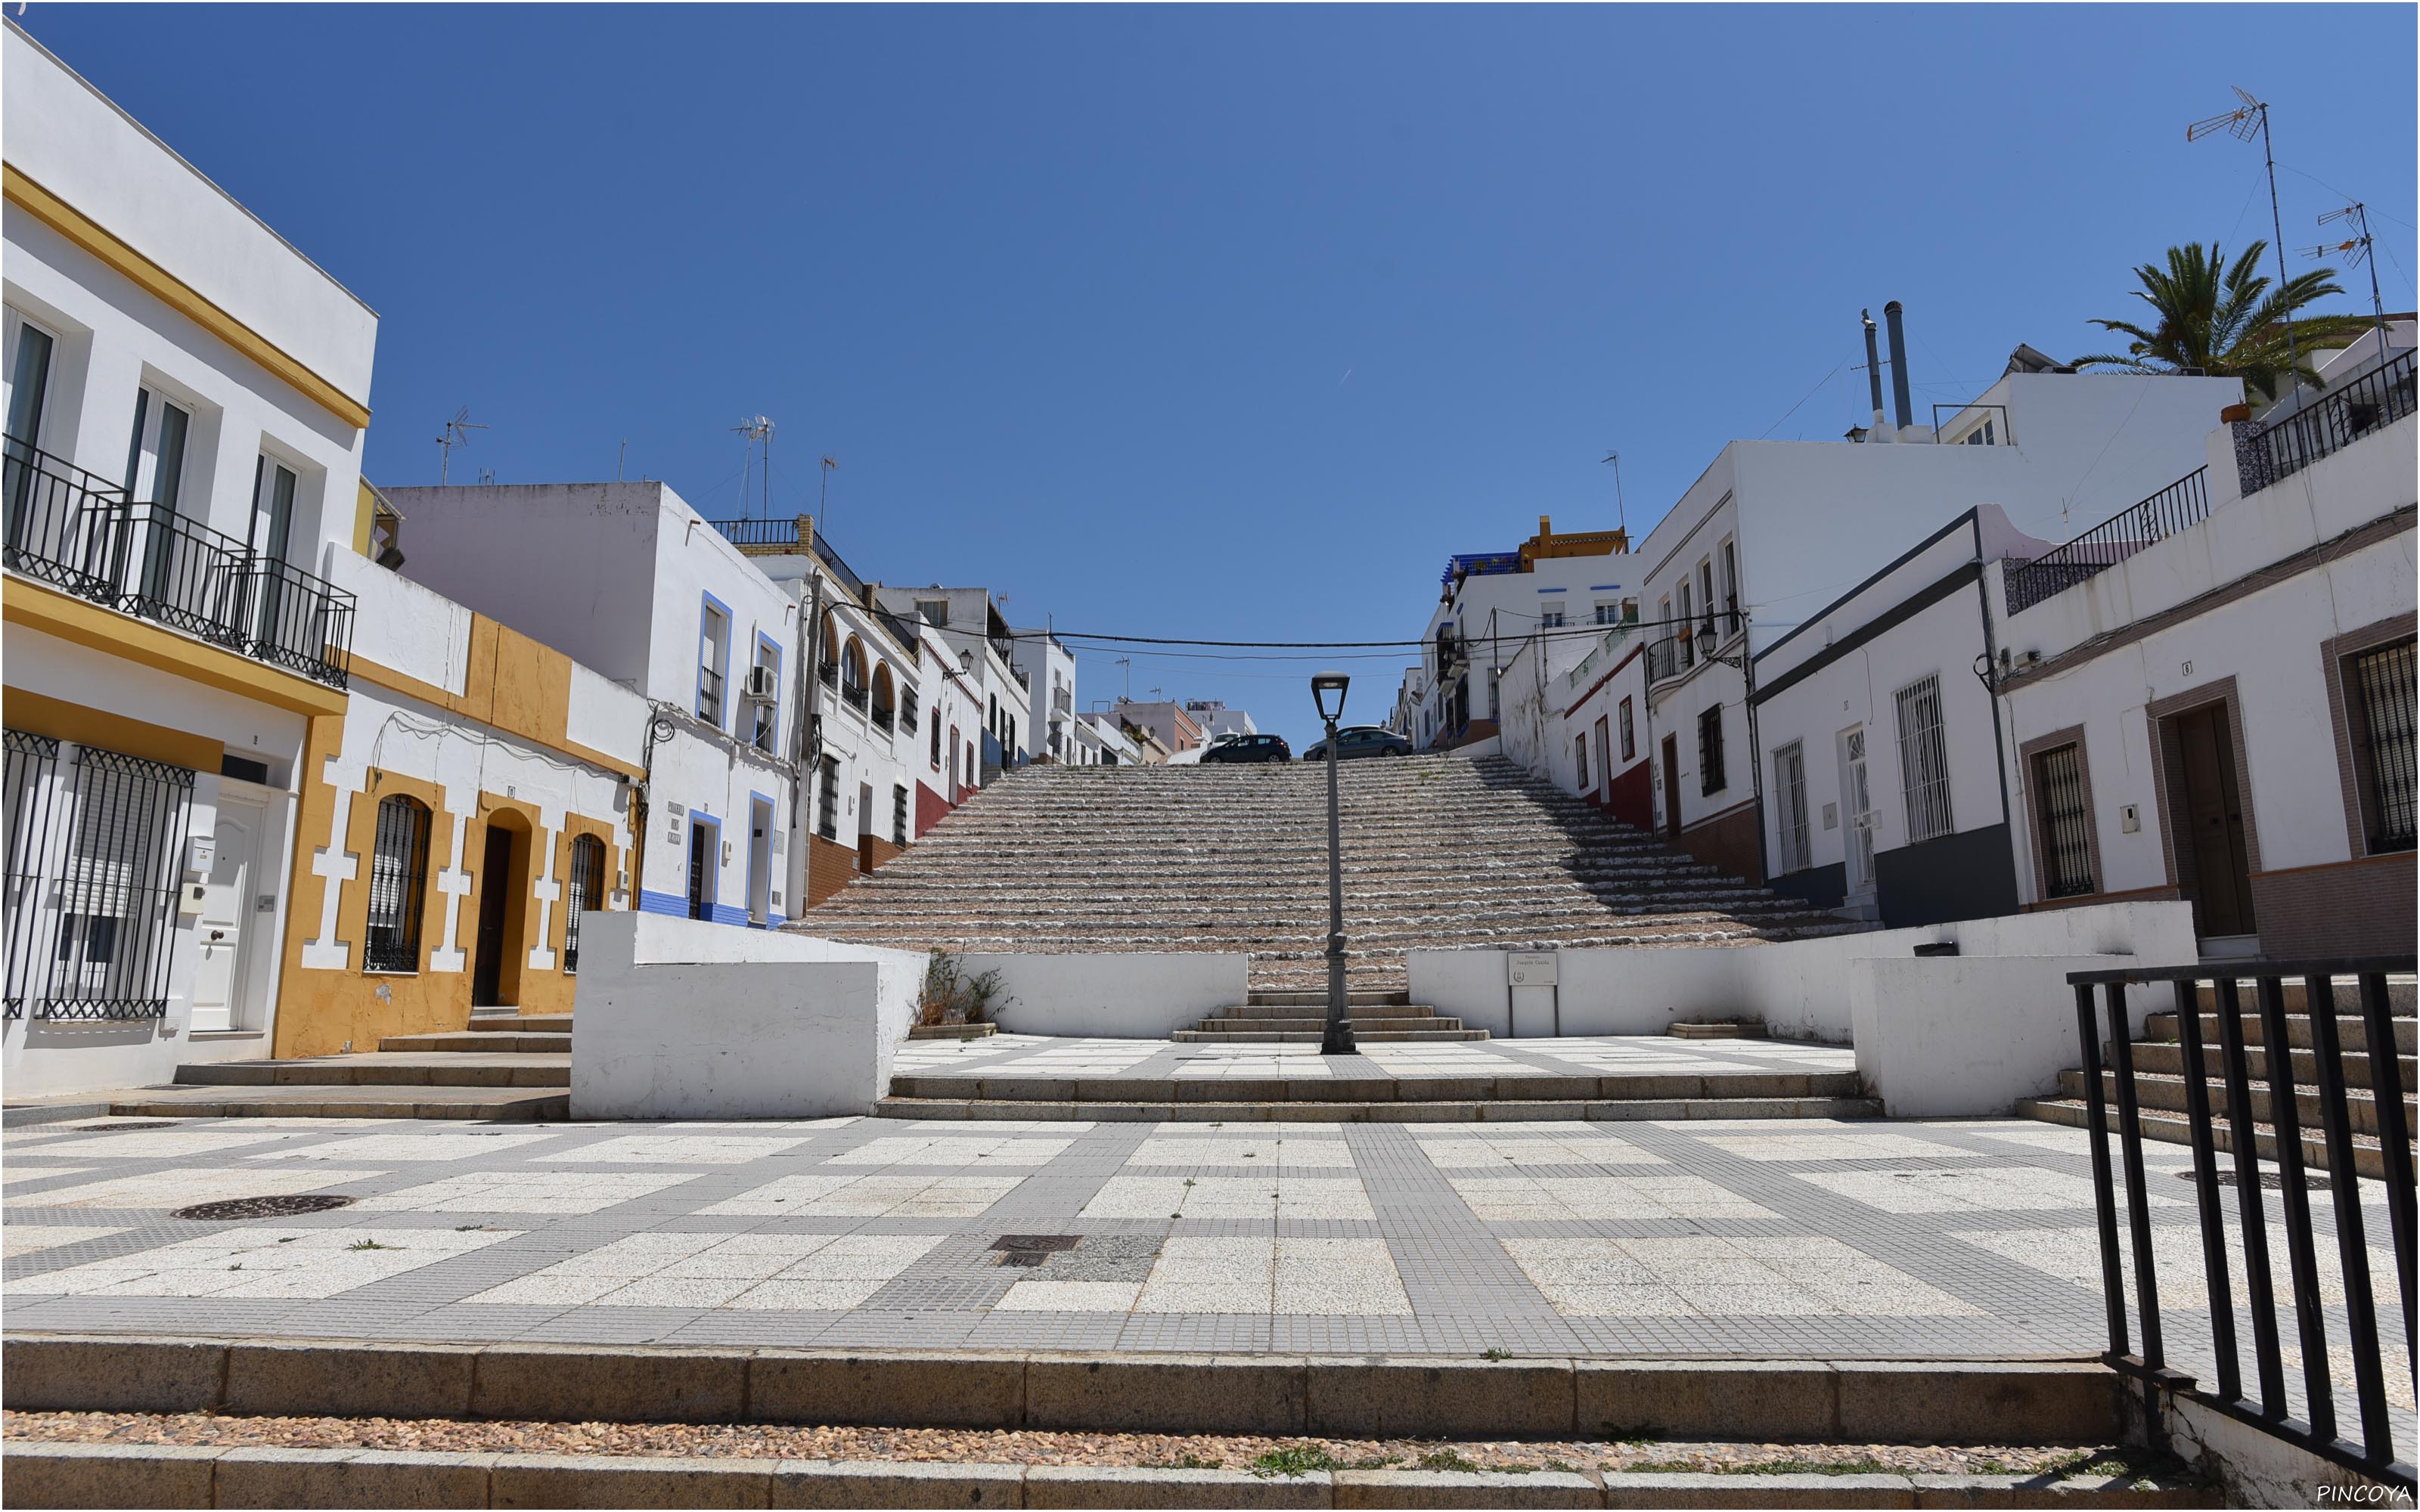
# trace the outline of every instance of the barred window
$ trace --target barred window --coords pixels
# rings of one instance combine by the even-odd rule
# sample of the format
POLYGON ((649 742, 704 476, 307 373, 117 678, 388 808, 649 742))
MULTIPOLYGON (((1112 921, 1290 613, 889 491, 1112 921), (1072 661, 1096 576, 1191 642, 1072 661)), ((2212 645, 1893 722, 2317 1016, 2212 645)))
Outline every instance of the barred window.
POLYGON ((605 845, 594 835, 580 835, 571 841, 563 969, 566 975, 577 974, 582 915, 585 912, 602 908, 607 894, 604 883, 605 845))
POLYGON ((165 1014, 171 950, 176 935, 177 879, 194 776, 192 770, 89 747, 75 749, 71 815, 54 817, 64 792, 53 779, 58 744, 11 732, 8 736, 9 838, 9 996, 12 1015, 30 1006, 39 1018, 85 1020, 160 1018, 165 1014), (64 841, 64 853, 54 853, 54 836, 64 841))
POLYGON ((39 982, 34 964, 37 952, 33 943, 40 936, 36 918, 43 905, 41 874, 50 848, 59 742, 55 739, 11 729, 6 731, 6 1016, 10 1019, 23 1018, 28 998, 39 994, 39 982))
POLYGON ((1618 708, 1621 760, 1630 761, 1636 758, 1633 705, 1631 698, 1626 697, 1620 701, 1618 708))
POLYGON ((837 833, 837 814, 839 778, 839 766, 836 758, 826 756, 821 759, 817 815, 817 832, 825 840, 835 840, 837 833))
POLYGON ((1901 781, 1909 843, 1918 842, 1950 833, 1953 827, 1939 675, 1934 673, 1899 690, 1896 697, 1901 781))
POLYGON ((2088 805, 2079 747, 2071 743, 2037 754, 2033 759, 2033 781, 2046 895, 2053 898, 2088 895, 2096 890, 2092 870, 2088 805))
POLYGON ((893 810, 892 815, 893 843, 905 847, 909 841, 909 821, 908 790, 905 785, 895 785, 893 792, 893 810))
POLYGON ((2361 757, 2364 816, 2373 854, 2413 848, 2415 842, 2414 640, 2408 640, 2350 657, 2346 680, 2358 726, 2355 735, 2357 755, 2361 757))
POLYGON ((1699 763, 1702 795, 1710 795, 1723 790, 1727 783, 1721 706, 1717 704, 1700 712, 1698 724, 1699 763))
POLYGON ((1792 742, 1776 749, 1774 758, 1780 870, 1785 873, 1806 870, 1811 865, 1809 826, 1806 795, 1803 743, 1792 742))
POLYGON ((419 970, 421 932, 431 815, 427 807, 411 796, 396 795, 382 799, 378 805, 364 956, 364 969, 376 972, 411 973, 419 970))

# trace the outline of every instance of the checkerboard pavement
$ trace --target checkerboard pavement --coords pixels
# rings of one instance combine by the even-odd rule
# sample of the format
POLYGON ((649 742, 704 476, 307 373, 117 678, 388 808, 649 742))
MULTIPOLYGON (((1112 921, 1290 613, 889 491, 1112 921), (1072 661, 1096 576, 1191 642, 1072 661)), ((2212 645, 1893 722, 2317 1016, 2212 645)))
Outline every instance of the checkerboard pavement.
MULTIPOLYGON (((20 1128, 5 1134, 5 1319, 9 1329, 475 1341, 1173 1351, 1921 1358, 2091 1355, 2105 1342, 2084 1132, 2008 1119, 1924 1123, 1800 1119, 1465 1124, 954 1122, 940 1128, 866 1119, 752 1123, 512 1125, 268 1119, 20 1128), (236 1223, 179 1220, 173 1210, 220 1197, 337 1193, 356 1200, 322 1213, 236 1223)), ((2186 1369, 2210 1347, 2207 1299, 2184 1149, 2152 1144, 2145 1151, 2170 1351, 2186 1369)), ((2366 1182, 2364 1222, 2393 1390, 2408 1414, 2412 1396, 2381 1194, 2366 1182)), ((2325 1273, 2335 1276, 2332 1203, 2314 1191, 2325 1273)), ((2346 1337, 2342 1289, 2322 1288, 2332 1343, 2346 1337)), ((2291 1306, 2280 1244, 2276 1295, 2291 1306)), ((2242 1253, 2229 1272, 2242 1308, 2242 1253)))

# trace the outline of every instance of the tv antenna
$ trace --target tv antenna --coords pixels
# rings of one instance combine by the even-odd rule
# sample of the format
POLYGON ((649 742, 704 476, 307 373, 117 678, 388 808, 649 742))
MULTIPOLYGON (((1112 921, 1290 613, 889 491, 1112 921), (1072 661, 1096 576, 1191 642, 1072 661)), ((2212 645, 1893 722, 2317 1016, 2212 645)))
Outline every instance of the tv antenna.
POLYGON ((1125 671, 1125 692, 1120 702, 1131 702, 1131 657, 1118 657, 1114 664, 1120 666, 1125 671))
POLYGON ((1617 488, 1618 523, 1626 538, 1626 503, 1623 498, 1619 464, 1619 451, 1609 450, 1601 461, 1601 465, 1609 465, 1613 467, 1617 488))
MULTIPOLYGON (((2239 86, 2232 86, 2241 102, 2235 110, 2190 124, 2187 129, 2188 143, 2223 131, 2240 141, 2250 142, 2257 131, 2263 147, 2272 204, 2274 242, 2280 273, 2280 293, 2288 281, 2270 129, 2269 105, 2239 86)), ((2300 387, 2299 348, 2291 316, 2284 321, 2289 348, 2289 385, 2300 387)))
POLYGON ((2337 243, 2304 249, 2304 255, 2314 259, 2333 254, 2344 256, 2349 267, 2359 267, 2367 262, 2372 288, 2374 320, 2381 367, 2387 360, 2387 334, 2373 253, 2372 236, 2366 223, 2366 203, 2357 202, 2317 217, 2320 225, 2348 221, 2354 235, 2337 243))
POLYGON ((455 446, 466 444, 470 438, 468 432, 491 428, 486 424, 471 423, 468 419, 470 411, 467 405, 458 410, 457 414, 445 424, 443 432, 436 441, 441 447, 441 486, 445 486, 450 475, 450 452, 455 446))
POLYGON ((832 454, 826 453, 820 456, 819 467, 818 520, 824 519, 828 512, 828 492, 830 476, 838 465, 832 454))
POLYGON ((744 455, 739 498, 743 517, 749 510, 746 501, 751 472, 754 466, 760 442, 763 449, 762 485, 764 504, 769 518, 769 494, 770 451, 775 426, 768 417, 759 414, 746 418, 731 430, 743 437, 744 455))

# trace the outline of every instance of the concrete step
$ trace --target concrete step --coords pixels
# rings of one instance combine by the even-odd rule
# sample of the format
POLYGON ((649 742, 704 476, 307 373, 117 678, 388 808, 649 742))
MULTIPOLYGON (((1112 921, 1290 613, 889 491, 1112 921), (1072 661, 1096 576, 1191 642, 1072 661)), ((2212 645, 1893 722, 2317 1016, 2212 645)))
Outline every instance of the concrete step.
POLYGON ((393 1087, 561 1088, 569 1086, 570 1057, 566 1054, 484 1055, 466 1053, 378 1053, 298 1059, 193 1063, 179 1066, 174 1079, 178 1086, 260 1087, 393 1087))
MULTIPOLYGON (((1220 1016, 1202 1019, 1194 1027, 1206 1038, 1233 1033, 1320 1031, 1325 1026, 1325 1015, 1313 1014, 1271 1015, 1249 1017, 1220 1016)), ((1388 1012, 1347 1013, 1346 1020, 1357 1032, 1380 1032, 1460 1031, 1464 1026, 1458 1018, 1434 1015, 1406 1015, 1388 1012)))
POLYGON ((1764 1119, 1877 1119, 1883 1116, 1879 1100, 1854 1097, 1677 1099, 1638 1101, 1582 1100, 1513 1100, 1367 1102, 1125 1102, 900 1098, 884 1097, 875 1107, 876 1117, 907 1119, 1022 1119, 1050 1121, 1380 1122, 1443 1122, 1594 1121, 1764 1119))
POLYGON ((188 1117, 480 1119, 497 1121, 561 1121, 568 1119, 568 1092, 558 1088, 524 1088, 447 1086, 275 1086, 260 1087, 163 1087, 111 1095, 110 1113, 116 1117, 184 1118, 188 1117))
MULTIPOLYGON (((2338 1014, 2336 1021, 2339 1045, 2346 1052, 2369 1050, 2366 1020, 2356 1015, 2338 1014)), ((2391 1020, 2397 1053, 2408 1057, 2420 1049, 2420 1021, 2407 1016, 2391 1020)), ((2177 1014, 2171 1012, 2154 1012, 2146 1019, 2145 1038, 2180 1042, 2181 1027, 2177 1014)), ((2288 1047, 2304 1050, 2313 1049, 2312 1026, 2308 1014, 2291 1014, 2286 1019, 2288 1047)), ((2265 1023, 2257 1013, 2240 1014, 2242 1040, 2248 1045, 2265 1043, 2265 1023)), ((2201 1031, 2206 1047, 2214 1053, 2219 1043, 2219 1015, 2213 1012, 2202 1014, 2201 1031)))
POLYGON ((995 1023, 912 1025, 908 1034, 911 1040, 970 1040, 992 1037, 998 1032, 998 1026, 995 1023))
MULTIPOLYGON (((2078 1128, 2089 1127, 2089 1106, 2079 1098, 2020 1099, 2015 1106, 2019 1115, 2078 1128)), ((2180 1114, 2156 1109, 2139 1109, 2138 1118, 2145 1139, 2185 1146, 2192 1142, 2190 1122, 2180 1114)), ((2384 1180, 2383 1149, 2374 1136, 2356 1134, 2353 1137, 2354 1170, 2360 1177, 2384 1180)), ((2323 1136, 2305 1127, 2301 1142, 2304 1164, 2312 1170, 2325 1171, 2331 1167, 2323 1136)), ((2257 1122, 2254 1128, 2257 1154, 2266 1161, 2275 1161, 2278 1147, 2273 1126, 2257 1122)), ((2230 1124, 2212 1123, 2213 1148, 2229 1153, 2234 1149, 2230 1124)), ((2114 1136, 2119 1130, 2119 1118, 2113 1105, 2106 1110, 2106 1125, 2114 1136)), ((2223 1173, 2230 1183, 2233 1179, 2231 1170, 2223 1173)), ((2117 1171, 2113 1146, 2113 1175, 2117 1171)))
POLYGON ((1668 1032, 1671 1038, 1697 1041, 1761 1039, 1768 1037, 1767 1026, 1761 1020, 1739 1020, 1670 1024, 1668 1032))
MULTIPOLYGON (((2132 1050, 2137 1070, 2178 1076, 2183 1073, 2184 1050, 2179 1040, 2138 1041, 2132 1050)), ((2343 1072, 2349 1086, 2366 1089, 2372 1088, 2372 1059, 2366 1053, 2348 1051, 2341 1056, 2343 1072)), ((2316 1052, 2306 1049, 2288 1050, 2298 1087, 2315 1086, 2319 1061, 2316 1052)), ((2399 1087, 2408 1090, 2420 1085, 2420 1060, 2410 1056, 2398 1057, 2399 1087)), ((2247 1071, 2254 1084, 2267 1081, 2267 1049, 2247 1046, 2247 1071)), ((2204 1071, 2215 1080, 2224 1066, 2221 1053, 2213 1039, 2204 1043, 2204 1071)))
MULTIPOLYGON (((2133 1078, 2138 1106, 2180 1114, 2186 1112, 2187 1082, 2183 1075, 2159 1075, 2138 1068, 2133 1078)), ((2348 1119, 2354 1133, 2374 1135, 2379 1132, 2377 1103, 2367 1088, 2347 1088, 2348 1119)), ((2316 1091, 2298 1087, 2295 1100, 2297 1119, 2306 1128, 2318 1129, 2322 1101, 2316 1091)), ((2251 1114, 2257 1122, 2271 1122, 2273 1102, 2264 1083, 2256 1083, 2251 1089, 2251 1114)), ((2229 1108, 2224 1081, 2213 1078, 2207 1083, 2212 1118, 2225 1116, 2229 1108)), ((2084 1097, 2086 1087, 2085 1073, 2079 1069, 2060 1072, 2061 1090, 2072 1099, 2084 1097)), ((2407 1130, 2420 1130, 2420 1110, 2410 1096, 2404 1099, 2407 1130)), ((2103 1094, 2114 1103, 2118 1083, 2115 1072, 2102 1072, 2103 1094)))
MULTIPOLYGON (((1249 991, 1247 1007, 1311 1007, 1325 1010, 1329 999, 1325 990, 1316 992, 1271 991, 1249 991)), ((1431 1007, 1410 1005, 1408 992, 1371 991, 1347 991, 1346 1007, 1391 1007, 1422 1013, 1434 1012, 1431 1007)), ((1234 1013, 1238 1009, 1229 1008, 1224 1012, 1234 1013)))
POLYGON ((531 1054, 568 1055, 571 1035, 519 1033, 502 1030, 459 1030, 384 1037, 379 1042, 380 1051, 412 1053, 531 1054))
MULTIPOLYGON (((1180 1045, 1315 1045, 1327 1038, 1325 1028, 1249 1028, 1246 1030, 1211 1030, 1207 1028, 1178 1028, 1168 1035, 1180 1045)), ((1489 1035, 1483 1028, 1355 1028, 1352 1040, 1366 1045, 1399 1045, 1415 1041, 1481 1041, 1489 1035)))
POLYGON ((525 1013, 489 1014, 473 1012, 468 1026, 473 1032, 540 1033, 571 1033, 573 1025, 571 1013, 525 1013))
POLYGON ((1643 1073, 1424 1076, 1351 1075, 1280 1077, 1064 1076, 1025 1075, 1004 1070, 995 1074, 908 1072, 892 1076, 891 1099, 979 1100, 996 1103, 1140 1103, 1179 1104, 1207 1101, 1259 1103, 1314 1101, 1323 1103, 1540 1102, 1617 1101, 1630 1103, 1737 1099, 1743 1101, 1855 1098, 1861 1089, 1855 1073, 1753 1072, 1664 1074, 1643 1073))

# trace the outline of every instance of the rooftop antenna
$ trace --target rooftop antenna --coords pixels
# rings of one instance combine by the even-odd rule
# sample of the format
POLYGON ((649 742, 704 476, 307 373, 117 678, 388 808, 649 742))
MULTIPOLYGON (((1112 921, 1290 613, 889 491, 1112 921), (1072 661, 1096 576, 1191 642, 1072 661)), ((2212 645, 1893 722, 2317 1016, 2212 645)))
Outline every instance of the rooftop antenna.
POLYGON ((1115 659, 1115 664, 1125 670, 1125 691, 1121 702, 1131 702, 1131 657, 1121 657, 1115 659))
POLYGON ((830 473, 837 469, 836 458, 830 454, 822 454, 819 463, 820 473, 817 517, 820 521, 828 517, 828 491, 830 473))
POLYGON ((1618 523, 1626 539, 1626 503, 1623 498, 1619 464, 1619 452, 1610 450, 1601 461, 1601 465, 1612 465, 1617 486, 1618 523))
MULTIPOLYGON (((2273 243, 2279 266, 2281 293, 2288 277, 2269 119, 2269 105, 2238 86, 2233 86, 2241 103, 2235 110, 2190 124, 2186 130, 2189 144, 2223 131, 2241 141, 2250 142, 2257 131, 2263 147, 2273 208, 2273 243)), ((2285 322, 2289 349, 2289 380, 2292 387, 2299 388, 2301 368, 2297 338, 2290 316, 2285 322)))
POLYGON ((457 445, 467 444, 470 431, 490 428, 486 424, 470 423, 468 417, 470 412, 467 405, 458 409, 455 417, 445 423, 444 431, 436 441, 441 447, 441 486, 445 486, 450 475, 450 452, 457 445))
POLYGON ((2372 237, 2366 223, 2365 202, 2355 202, 2343 208, 2321 214, 2317 220, 2322 225, 2340 221, 2349 221, 2355 235, 2338 243, 2304 249, 2304 255, 2314 259, 2333 254, 2344 256, 2349 266, 2358 267, 2367 262, 2372 288, 2374 322, 2378 338, 2379 361, 2381 368, 2387 360, 2387 334, 2373 253, 2372 237))
POLYGON ((763 500, 769 518, 769 491, 770 450, 775 425, 768 417, 758 414, 745 419, 732 430, 742 436, 745 451, 739 498, 743 517, 748 514, 746 501, 750 473, 755 460, 757 444, 761 443, 764 450, 763 483, 763 500))

